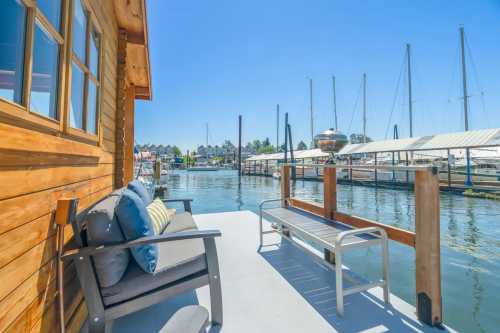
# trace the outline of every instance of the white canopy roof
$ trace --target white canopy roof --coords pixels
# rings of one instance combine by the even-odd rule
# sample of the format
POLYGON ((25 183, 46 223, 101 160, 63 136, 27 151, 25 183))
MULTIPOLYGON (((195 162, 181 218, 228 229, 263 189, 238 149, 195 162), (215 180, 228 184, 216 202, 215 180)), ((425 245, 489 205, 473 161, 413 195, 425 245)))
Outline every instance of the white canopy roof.
POLYGON ((412 138, 408 138, 395 140, 388 140, 371 142, 364 144, 351 144, 344 147, 339 153, 339 155, 345 155, 365 153, 387 152, 410 151, 441 150, 452 149, 475 148, 491 147, 500 146, 500 129, 485 129, 472 131, 442 134, 412 138))
MULTIPOLYGON (((306 150, 294 151, 294 159, 318 158, 322 157, 324 158, 328 158, 330 154, 322 152, 320 149, 309 149, 311 150, 306 150)), ((253 161, 274 160, 279 160, 284 159, 284 153, 282 152, 279 153, 255 155, 247 159, 247 161, 253 161)), ((288 152, 288 158, 290 158, 290 152, 288 152)))

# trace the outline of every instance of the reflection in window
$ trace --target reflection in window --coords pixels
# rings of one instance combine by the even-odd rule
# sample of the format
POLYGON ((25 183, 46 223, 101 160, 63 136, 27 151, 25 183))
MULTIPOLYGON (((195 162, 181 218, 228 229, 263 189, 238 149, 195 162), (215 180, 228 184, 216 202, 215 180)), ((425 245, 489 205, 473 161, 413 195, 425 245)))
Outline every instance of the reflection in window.
POLYGON ((6 0, 2 2, 2 7, 0 11, 0 28, 1 32, 0 37, 0 97, 20 104, 22 101, 22 89, 23 75, 24 53, 25 30, 26 22, 26 9, 19 1, 13 0, 6 0))
POLYGON ((93 28, 91 33, 90 40, 90 52, 89 67, 92 74, 97 78, 98 78, 99 65, 99 34, 93 28))
POLYGON ((48 117, 55 119, 57 118, 57 113, 56 109, 57 105, 58 71, 58 56, 59 48, 57 43, 45 30, 37 20, 35 26, 33 49, 33 55, 32 76, 30 102, 31 111, 36 112, 48 117))
POLYGON ((86 128, 88 133, 96 134, 97 110, 97 88, 95 84, 89 79, 87 103, 87 126, 86 128))
POLYGON ((85 55, 87 18, 81 3, 81 0, 74 1, 73 26, 73 51, 83 64, 86 62, 85 55))
POLYGON ((70 127, 76 128, 83 129, 83 108, 84 86, 84 73, 78 66, 73 63, 72 68, 71 93, 70 118, 70 127))
POLYGON ((37 0, 37 6, 42 12, 47 19, 57 31, 60 31, 61 5, 61 0, 37 0))

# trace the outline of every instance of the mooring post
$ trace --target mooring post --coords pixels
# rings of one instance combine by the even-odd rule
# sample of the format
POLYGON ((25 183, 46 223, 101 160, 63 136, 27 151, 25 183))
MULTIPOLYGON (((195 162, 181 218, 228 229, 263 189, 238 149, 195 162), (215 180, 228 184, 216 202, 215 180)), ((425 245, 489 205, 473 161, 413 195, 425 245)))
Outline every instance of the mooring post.
POLYGON ((441 271, 440 258, 440 198, 438 169, 435 166, 431 171, 425 170, 416 171, 415 180, 415 231, 416 237, 415 241, 416 255, 416 287, 417 313, 419 320, 429 325, 436 326, 442 323, 441 271))
POLYGON ((288 206, 288 201, 290 198, 290 166, 284 164, 281 168, 281 206, 284 207, 288 206))
POLYGON ((323 181, 324 187, 324 216, 328 219, 334 219, 334 214, 337 208, 337 192, 336 188, 337 186, 337 182, 336 169, 331 167, 324 167, 324 177, 323 181))
MULTIPOLYGON (((325 218, 333 220, 337 209, 337 181, 336 168, 329 167, 325 167, 323 171, 323 182, 324 190, 323 188, 324 196, 324 216, 325 218)), ((334 253, 328 250, 329 249, 324 249, 324 259, 332 264, 335 264, 335 258, 334 253)))

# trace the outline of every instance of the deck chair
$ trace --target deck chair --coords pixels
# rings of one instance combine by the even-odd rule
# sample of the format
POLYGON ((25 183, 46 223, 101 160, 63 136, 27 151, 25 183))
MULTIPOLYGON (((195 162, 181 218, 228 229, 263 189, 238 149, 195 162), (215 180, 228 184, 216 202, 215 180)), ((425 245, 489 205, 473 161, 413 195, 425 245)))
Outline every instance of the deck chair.
MULTIPOLYGON (((113 320, 161 302, 180 294, 209 284, 211 303, 211 322, 212 326, 222 325, 223 320, 222 311, 222 301, 219 270, 215 238, 222 236, 219 230, 198 230, 190 213, 186 212, 176 215, 171 223, 177 227, 176 232, 171 232, 167 229, 163 234, 97 247, 89 246, 87 242, 87 223, 86 214, 92 207, 77 215, 78 200, 74 199, 70 201, 67 213, 67 223, 71 224, 74 234, 74 243, 71 249, 67 249, 62 256, 62 260, 71 260, 75 263, 77 274, 83 293, 88 312, 88 325, 90 333, 99 333, 110 332, 113 320), (168 244, 169 257, 174 260, 185 251, 189 251, 189 245, 196 239, 201 240, 204 247, 204 254, 183 261, 157 274, 144 273, 131 258, 129 265, 120 281, 111 287, 101 287, 96 273, 94 260, 96 255, 133 248, 133 246, 156 243, 160 252, 163 244, 168 244)), ((109 196, 99 202, 107 200, 109 196)))

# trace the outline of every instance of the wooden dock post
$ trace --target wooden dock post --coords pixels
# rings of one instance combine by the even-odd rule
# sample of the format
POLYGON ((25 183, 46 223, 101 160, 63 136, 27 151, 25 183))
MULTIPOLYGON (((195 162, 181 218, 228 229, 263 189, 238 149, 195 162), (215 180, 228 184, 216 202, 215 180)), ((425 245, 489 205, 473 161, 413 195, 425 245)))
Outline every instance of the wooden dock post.
POLYGON ((415 243, 416 253, 416 287, 417 315, 420 320, 429 325, 436 326, 442 323, 441 273, 440 256, 440 199, 438 169, 433 167, 432 171, 423 170, 421 171, 416 171, 415 180, 415 227, 416 239, 415 243))
POLYGON ((286 165, 283 165, 281 169, 281 206, 285 208, 288 204, 288 200, 290 199, 290 166, 286 165))
POLYGON ((324 172, 324 177, 323 181, 324 185, 324 217, 330 219, 334 219, 334 215, 337 209, 337 184, 336 169, 334 168, 325 167, 324 172))
MULTIPOLYGON (((336 169, 334 168, 325 167, 323 171, 323 176, 324 206, 324 216, 325 218, 333 220, 337 209, 337 184, 336 169)), ((335 264, 335 254, 328 249, 324 249, 324 259, 332 264, 335 264)))

